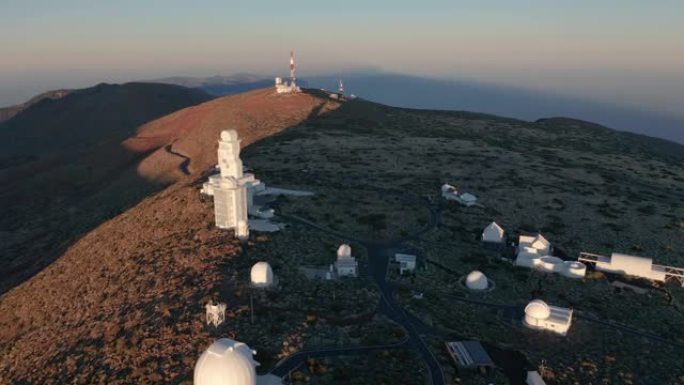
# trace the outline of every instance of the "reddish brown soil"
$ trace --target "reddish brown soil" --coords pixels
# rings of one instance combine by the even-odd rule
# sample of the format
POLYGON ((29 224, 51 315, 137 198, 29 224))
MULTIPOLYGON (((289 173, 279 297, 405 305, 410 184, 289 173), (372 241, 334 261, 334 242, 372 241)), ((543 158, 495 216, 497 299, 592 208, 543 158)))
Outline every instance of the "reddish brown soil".
POLYGON ((188 172, 198 175, 217 162, 216 153, 217 143, 220 132, 227 129, 237 129, 244 146, 296 125, 311 117, 337 108, 339 103, 329 99, 307 93, 292 95, 276 95, 271 87, 217 99, 193 107, 189 107, 146 124, 140 128, 135 136, 123 142, 125 149, 141 153, 153 152, 139 163, 138 171, 141 176, 154 181, 178 181, 183 175, 179 165, 185 160, 167 151, 164 146, 172 143, 173 152, 179 153, 189 158, 188 172))
POLYGON ((230 232, 213 231, 211 205, 200 201, 197 188, 175 185, 147 199, 127 212, 101 225, 74 245, 58 260, 28 281, 5 294, 0 303, 0 383, 64 384, 95 384, 168 383, 177 378, 187 378, 199 350, 211 340, 202 325, 202 304, 220 281, 219 264, 238 254, 239 249, 230 232))

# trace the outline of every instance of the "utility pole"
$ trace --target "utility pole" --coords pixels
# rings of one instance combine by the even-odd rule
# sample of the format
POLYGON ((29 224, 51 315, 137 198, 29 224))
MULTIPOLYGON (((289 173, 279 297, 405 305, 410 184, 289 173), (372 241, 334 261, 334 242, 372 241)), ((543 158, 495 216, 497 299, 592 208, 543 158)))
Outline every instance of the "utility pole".
POLYGON ((254 321, 254 313, 253 296, 253 291, 250 290, 250 314, 251 322, 253 325, 254 321))

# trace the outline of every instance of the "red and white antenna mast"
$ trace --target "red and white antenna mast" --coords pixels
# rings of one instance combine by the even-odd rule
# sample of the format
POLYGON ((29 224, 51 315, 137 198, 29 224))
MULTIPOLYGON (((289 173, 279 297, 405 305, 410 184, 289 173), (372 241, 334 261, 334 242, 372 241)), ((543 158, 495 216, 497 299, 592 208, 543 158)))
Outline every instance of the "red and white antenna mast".
POLYGON ((291 51, 290 56, 290 76, 291 86, 294 87, 295 87, 296 82, 295 71, 295 66, 294 55, 293 51, 291 51))

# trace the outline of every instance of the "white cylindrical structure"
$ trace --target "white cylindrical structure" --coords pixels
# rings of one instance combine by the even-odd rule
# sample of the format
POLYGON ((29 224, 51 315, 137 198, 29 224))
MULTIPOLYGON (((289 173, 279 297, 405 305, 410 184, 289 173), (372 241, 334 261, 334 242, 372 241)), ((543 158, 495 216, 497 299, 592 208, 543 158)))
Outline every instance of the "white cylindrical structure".
POLYGON ((253 352, 246 344, 226 338, 222 338, 214 342, 200 357, 195 366, 193 385, 256 385, 256 372, 255 368, 257 364, 253 359, 253 352))
POLYGON ((270 287, 274 285, 274 275, 271 266, 266 262, 261 261, 255 264, 252 268, 250 274, 250 278, 252 286, 261 287, 270 287))
POLYGON ((548 272, 561 272, 563 269, 563 262, 560 258, 552 256, 542 256, 536 266, 538 269, 548 272))
POLYGON ((584 278, 586 274, 586 265, 580 262, 576 261, 567 261, 563 264, 565 268, 562 274, 570 278, 584 278))
POLYGON ((468 274, 465 280, 465 284, 468 289, 475 290, 486 290, 488 287, 488 280, 486 276, 482 272, 475 270, 468 274))
POLYGON ((525 308, 525 313, 524 322, 526 325, 534 328, 543 327, 544 323, 543 321, 549 318, 551 312, 549 307, 543 300, 535 299, 528 304, 525 308))

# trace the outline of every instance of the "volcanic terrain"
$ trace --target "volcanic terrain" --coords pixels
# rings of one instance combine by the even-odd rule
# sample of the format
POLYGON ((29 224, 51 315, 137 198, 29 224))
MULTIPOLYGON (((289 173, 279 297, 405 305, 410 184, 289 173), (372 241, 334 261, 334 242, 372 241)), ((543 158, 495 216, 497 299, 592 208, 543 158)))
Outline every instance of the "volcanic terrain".
MULTIPOLYGON (((127 205, 110 202, 127 193, 126 204, 138 203, 121 213, 96 214, 80 232, 71 232, 59 258, 47 257, 55 247, 34 248, 29 245, 42 231, 26 214, 14 218, 7 240, 24 233, 26 237, 13 243, 11 257, 32 261, 44 259, 44 270, 0 296, 0 384, 120 384, 167 383, 191 384, 195 360, 214 338, 229 336, 257 348, 264 372, 297 351, 401 343, 406 332, 382 315, 379 290, 370 278, 371 253, 356 243, 387 245, 419 254, 425 267, 407 279, 392 271, 386 275, 398 301, 411 316, 449 383, 475 384, 506 381, 499 368, 486 377, 455 371, 444 350, 444 340, 479 339, 534 365, 546 359, 548 384, 603 383, 676 384, 684 379, 682 289, 672 284, 648 288, 648 295, 614 289, 609 278, 597 273, 579 281, 518 268, 484 251, 478 240, 483 227, 495 219, 511 234, 540 231, 570 259, 582 251, 602 252, 621 251, 651 256, 663 264, 684 265, 684 145, 615 131, 590 123, 560 118, 529 122, 474 113, 399 109, 359 100, 337 101, 316 90, 299 95, 276 95, 270 88, 213 100, 181 110, 144 124, 114 147, 132 160, 117 173, 109 174, 95 194, 68 203, 67 214, 48 215, 46 229, 70 228, 84 220, 75 214, 105 205, 122 210, 127 205), (239 245, 228 232, 213 227, 213 203, 198 193, 206 171, 216 163, 216 142, 221 130, 235 128, 243 140, 243 160, 266 184, 316 192, 314 196, 281 198, 274 205, 288 227, 280 233, 265 235, 253 233, 248 243, 239 245), (523 328, 516 313, 532 298, 541 296, 554 305, 573 307, 578 316, 567 337, 558 337, 523 328), (350 241, 363 270, 359 279, 331 282, 307 280, 300 266, 330 264, 338 244, 350 241), (280 290, 256 296, 256 320, 250 320, 247 276, 252 262, 269 261, 280 279, 280 290), (446 181, 477 195, 482 206, 465 208, 440 200, 439 187, 446 181), (462 290, 457 281, 474 268, 483 271, 498 284, 495 290, 479 295, 462 290), (217 329, 204 326, 203 304, 212 299, 228 303, 227 321, 217 329)), ((314 383, 424 383, 425 367, 409 348, 369 354, 366 364, 350 370, 341 356, 311 361, 297 372, 297 378, 314 383)), ((90 151, 88 159, 100 159, 90 151)))

